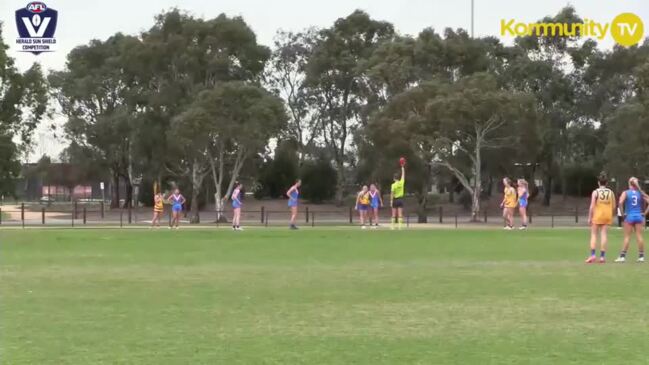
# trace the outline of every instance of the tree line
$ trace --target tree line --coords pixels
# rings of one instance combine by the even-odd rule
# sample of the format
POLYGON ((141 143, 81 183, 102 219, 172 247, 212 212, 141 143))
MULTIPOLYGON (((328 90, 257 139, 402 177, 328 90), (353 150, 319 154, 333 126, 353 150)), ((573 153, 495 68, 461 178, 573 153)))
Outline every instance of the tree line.
MULTIPOLYGON (((316 201, 332 199, 341 205, 357 184, 378 182, 387 187, 399 156, 408 158, 408 191, 415 196, 423 220, 431 186, 467 197, 474 218, 481 212, 480 200, 494 190, 502 176, 515 175, 543 182, 539 200, 548 205, 554 192, 584 194, 602 168, 620 180, 631 175, 649 178, 649 41, 633 47, 599 48, 596 41, 577 37, 520 36, 509 46, 494 37, 471 38, 464 29, 425 29, 415 36, 400 34, 391 23, 374 19, 358 10, 323 29, 310 28, 299 32, 279 31, 272 48, 257 43, 256 35, 241 17, 198 18, 175 8, 156 17, 153 27, 138 35, 118 34, 77 47, 68 54, 65 69, 52 71, 45 78, 38 65, 23 73, 16 71, 3 43, 0 49, 0 127, 0 188, 9 191, 20 153, 29 146, 33 129, 46 114, 47 99, 54 102, 66 118, 63 133, 70 143, 60 159, 84 166, 88 174, 109 174, 113 182, 112 202, 119 205, 120 183, 126 187, 125 205, 131 204, 135 181, 181 183, 189 194, 191 220, 197 221, 200 201, 210 199, 219 212, 237 180, 245 177, 258 197, 281 196, 292 180, 304 174, 311 182, 309 196, 316 201)), ((579 23, 584 22, 571 6, 542 22, 579 23)))

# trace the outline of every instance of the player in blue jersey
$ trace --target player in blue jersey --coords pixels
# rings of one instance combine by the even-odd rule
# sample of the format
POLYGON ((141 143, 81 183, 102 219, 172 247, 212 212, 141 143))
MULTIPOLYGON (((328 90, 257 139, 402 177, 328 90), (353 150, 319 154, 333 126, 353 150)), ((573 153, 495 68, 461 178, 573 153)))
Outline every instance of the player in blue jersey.
POLYGON ((630 236, 635 231, 638 247, 639 255, 638 262, 645 262, 644 252, 643 227, 645 223, 645 218, 649 210, 649 195, 643 192, 637 178, 633 177, 629 179, 629 189, 622 193, 619 200, 619 205, 624 217, 624 241, 622 250, 619 257, 614 262, 622 263, 626 261, 626 256, 629 246, 630 236), (643 212, 643 202, 647 207, 643 212))
POLYGON ((172 206, 172 220, 170 228, 179 229, 180 214, 183 208, 183 205, 186 201, 185 197, 181 194, 179 189, 177 187, 169 198, 169 202, 172 206))
POLYGON ((370 206, 372 210, 372 216, 373 222, 371 222, 372 228, 375 228, 379 226, 379 210, 383 205, 382 197, 381 196, 381 192, 377 189, 376 184, 371 184, 369 193, 370 197, 370 206))
POLYGON ((298 211, 299 197, 299 189, 301 185, 301 180, 298 179, 292 187, 288 190, 286 194, 288 198, 288 207, 290 208, 291 214, 290 225, 290 229, 294 230, 298 229, 295 223, 297 218, 298 211))
POLYGON ((518 179, 517 184, 518 205, 521 218, 522 222, 520 229, 523 230, 527 229, 528 223, 527 207, 528 207, 529 192, 528 183, 525 179, 518 179))
POLYGON ((241 231, 242 229, 240 226, 240 221, 242 202, 241 196, 242 188, 242 184, 236 181, 235 187, 231 195, 231 197, 233 212, 232 226, 233 230, 237 231, 241 231))

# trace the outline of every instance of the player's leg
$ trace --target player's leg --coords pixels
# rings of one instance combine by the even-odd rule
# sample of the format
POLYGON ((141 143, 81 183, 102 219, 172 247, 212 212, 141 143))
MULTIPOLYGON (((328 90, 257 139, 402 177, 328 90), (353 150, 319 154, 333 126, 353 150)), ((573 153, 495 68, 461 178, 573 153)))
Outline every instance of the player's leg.
POLYGON ((593 224, 591 225, 590 236, 590 254, 586 261, 586 263, 594 263, 596 260, 596 250, 597 240, 598 230, 598 226, 597 224, 593 224))
POLYGON ((605 224, 600 226, 600 263, 604 263, 605 261, 605 256, 607 248, 608 240, 608 230, 609 224, 605 224))
POLYGON ((638 247, 638 252, 639 256, 638 261, 640 262, 644 262, 644 251, 645 247, 643 235, 643 228, 644 224, 642 223, 638 223, 634 225, 635 227, 635 231, 638 247))
POLYGON ((626 222, 624 224, 624 233, 623 246, 619 256, 615 261, 616 262, 620 263, 625 262, 627 251, 628 253, 630 237, 633 229, 632 225, 626 222))
POLYGON ((519 208, 519 212, 521 216, 522 222, 521 230, 527 228, 528 223, 527 210, 526 206, 522 206, 519 208))
POLYGON ((374 217, 374 224, 377 228, 379 224, 379 208, 377 207, 373 209, 374 217))
POLYGON ((401 227, 403 224, 403 207, 398 207, 397 210, 397 220, 399 229, 401 229, 401 227))
POLYGON ((297 229, 296 225, 295 224, 297 216, 298 207, 296 206, 292 206, 291 209, 291 213, 290 228, 293 229, 297 229))

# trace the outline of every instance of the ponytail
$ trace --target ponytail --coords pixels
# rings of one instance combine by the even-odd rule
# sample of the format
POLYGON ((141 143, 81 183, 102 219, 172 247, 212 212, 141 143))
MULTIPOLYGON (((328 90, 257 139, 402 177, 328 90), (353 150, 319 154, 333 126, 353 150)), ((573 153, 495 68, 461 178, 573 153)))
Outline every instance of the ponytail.
POLYGON ((640 192, 644 199, 649 200, 649 196, 648 194, 644 192, 639 183, 638 178, 634 177, 631 177, 629 180, 629 185, 633 187, 640 192))

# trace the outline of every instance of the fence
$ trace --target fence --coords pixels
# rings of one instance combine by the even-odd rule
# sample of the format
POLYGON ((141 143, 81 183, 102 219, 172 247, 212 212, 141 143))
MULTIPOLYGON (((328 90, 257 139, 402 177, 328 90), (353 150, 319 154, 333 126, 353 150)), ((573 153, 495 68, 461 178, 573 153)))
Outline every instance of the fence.
MULTIPOLYGON (((76 203, 67 208, 22 203, 14 207, 0 206, 0 227, 41 227, 45 226, 60 227, 128 227, 147 226, 151 224, 152 214, 150 209, 125 209, 109 210, 102 204, 91 205, 76 203)), ((416 214, 405 212, 404 217, 404 224, 409 227, 418 227, 437 226, 442 227, 501 226, 503 222, 500 211, 482 212, 477 222, 467 214, 447 213, 442 206, 429 211, 425 217, 421 217, 416 214)), ((353 226, 359 224, 359 215, 354 209, 330 211, 316 210, 307 207, 300 210, 297 221, 298 225, 315 227, 332 226, 353 226)), ((588 225, 586 212, 575 208, 574 212, 567 215, 564 211, 560 214, 548 213, 537 215, 529 215, 530 225, 537 227, 583 227, 588 225)), ((284 226, 289 224, 290 214, 287 210, 267 210, 263 206, 258 210, 242 210, 242 226, 284 226)), ((227 219, 231 218, 231 211, 203 211, 199 214, 201 223, 196 226, 229 226, 227 219), (219 219, 221 215, 224 219, 219 219)), ((390 224, 389 209, 381 209, 380 223, 390 224)), ((168 226, 171 222, 171 210, 165 210, 161 225, 168 226)), ((182 212, 181 224, 188 224, 187 212, 182 212)))

